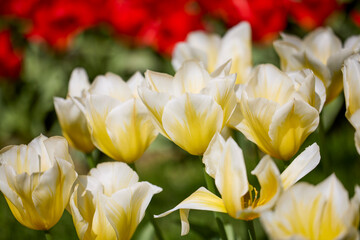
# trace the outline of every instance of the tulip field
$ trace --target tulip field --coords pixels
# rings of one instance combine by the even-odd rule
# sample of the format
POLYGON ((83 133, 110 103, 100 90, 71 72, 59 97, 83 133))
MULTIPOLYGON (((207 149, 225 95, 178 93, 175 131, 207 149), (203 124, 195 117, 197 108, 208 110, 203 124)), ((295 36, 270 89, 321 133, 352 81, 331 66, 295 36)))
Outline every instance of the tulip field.
POLYGON ((222 1, 186 0, 165 1, 139 0, 0 0, 0 239, 78 239, 161 240, 184 239, 260 240, 265 239, 360 240, 360 2, 353 0, 282 0, 226 0, 222 1))

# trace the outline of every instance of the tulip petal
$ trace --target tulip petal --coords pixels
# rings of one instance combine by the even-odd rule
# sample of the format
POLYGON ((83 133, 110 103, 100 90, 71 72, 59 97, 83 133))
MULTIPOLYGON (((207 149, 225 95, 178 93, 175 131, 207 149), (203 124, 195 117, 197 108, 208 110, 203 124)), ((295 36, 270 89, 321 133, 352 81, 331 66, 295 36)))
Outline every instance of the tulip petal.
POLYGON ((309 105, 305 102, 294 99, 293 101, 289 102, 281 107, 277 110, 273 117, 272 122, 269 128, 269 135, 271 139, 274 146, 276 146, 276 152, 273 153, 273 156, 283 160, 287 160, 291 158, 298 150, 302 144, 309 134, 315 130, 319 123, 319 114, 317 110, 309 105))
POLYGON ((216 66, 217 67, 232 58, 232 65, 230 73, 237 73, 237 77, 236 82, 238 84, 246 82, 252 68, 252 64, 251 41, 251 29, 249 23, 245 22, 241 22, 229 30, 222 39, 217 59, 216 66))
POLYGON ((118 148, 117 152, 112 154, 117 156, 116 160, 130 163, 140 158, 144 152, 155 138, 158 132, 156 131, 151 119, 150 115, 145 106, 140 101, 133 98, 112 109, 110 113, 109 113, 105 122, 108 134, 114 146, 118 148))
POLYGON ((222 157, 225 145, 225 141, 221 135, 220 133, 216 133, 209 144, 209 145, 204 154, 202 160, 205 165, 205 169, 206 173, 210 175, 211 177, 215 179, 216 174, 219 169, 220 160, 222 157))
POLYGON ((87 125, 86 119, 84 115, 75 103, 74 103, 72 99, 65 99, 54 97, 54 105, 56 112, 57 116, 59 120, 64 137, 66 138, 71 146, 84 152, 90 152, 94 149, 94 145, 92 144, 90 134, 87 125))
POLYGON ((237 211, 241 210, 244 207, 240 199, 249 191, 249 186, 243 154, 241 149, 232 138, 229 138, 226 143, 224 147, 224 151, 221 158, 219 160, 219 169, 215 176, 215 182, 218 189, 221 194, 223 201, 229 215, 237 219, 237 211))
POLYGON ((163 217, 177 210, 180 210, 181 223, 182 225, 181 236, 185 235, 189 232, 190 226, 189 228, 188 215, 190 209, 211 211, 220 212, 226 213, 227 212, 222 199, 218 197, 203 187, 201 187, 192 194, 178 205, 172 209, 159 215, 153 216, 156 218, 163 217))
POLYGON ((284 189, 286 190, 311 171, 319 164, 320 160, 320 153, 319 146, 315 143, 313 143, 313 144, 305 149, 301 154, 296 157, 293 161, 284 171, 281 175, 281 178, 284 189))
POLYGON ((169 101, 165 107, 162 118, 163 126, 166 132, 172 141, 185 150, 194 155, 202 155, 205 151, 209 143, 216 132, 220 131, 223 125, 223 112, 220 106, 209 96, 186 93, 178 98, 175 98, 169 101))
POLYGON ((141 73, 137 71, 137 72, 130 77, 127 82, 126 82, 128 86, 131 90, 132 91, 132 95, 136 98, 139 98, 138 93, 138 87, 143 83, 141 82, 145 81, 145 80, 141 73))
POLYGON ((207 87, 200 92, 206 95, 213 96, 216 102, 220 105, 224 112, 224 118, 223 123, 226 124, 229 120, 235 108, 236 104, 236 96, 234 90, 235 83, 235 79, 231 76, 228 77, 223 79, 216 79, 212 80, 208 83, 207 87))
POLYGON ((138 182, 139 178, 136 172, 131 169, 127 164, 120 162, 107 162, 98 164, 96 168, 91 169, 89 175, 93 177, 99 181, 104 187, 104 194, 110 196, 117 191, 131 186, 138 182))
POLYGON ((172 93, 173 91, 173 78, 172 76, 168 74, 155 72, 148 70, 145 73, 145 78, 146 80, 150 85, 152 89, 153 90, 157 92, 163 93, 172 93))
POLYGON ((173 79, 173 89, 175 96, 179 96, 185 93, 199 93, 207 84, 210 80, 210 75, 204 67, 201 62, 191 61, 186 61, 176 73, 173 79))
POLYGON ((105 95, 117 99, 122 102, 132 98, 134 97, 131 90, 121 77, 115 74, 111 73, 106 73, 105 77, 104 75, 103 75, 96 77, 89 90, 89 93, 93 95, 105 95))
POLYGON ((290 35, 282 33, 281 35, 283 40, 278 40, 274 41, 273 45, 275 50, 279 56, 280 58, 281 69, 285 71, 294 71, 301 70, 303 67, 303 62, 300 57, 299 59, 299 54, 302 50, 303 46, 301 39, 294 35, 290 35))
POLYGON ((246 93, 242 93, 242 99, 240 102, 243 120, 235 127, 240 131, 251 141, 255 143, 262 151, 271 155, 273 147, 272 147, 270 138, 268 135, 269 130, 272 119, 278 105, 274 102, 266 99, 265 98, 247 99, 246 93))
POLYGON ((140 87, 139 90, 139 95, 142 101, 147 108, 151 114, 154 124, 160 132, 163 135, 168 138, 169 138, 166 132, 163 127, 163 125, 162 118, 165 105, 166 105, 171 98, 167 93, 161 93, 150 90, 144 87, 140 87))
POLYGON ((251 173, 256 176, 259 182, 261 188, 260 191, 260 197, 256 203, 255 201, 254 207, 254 211, 258 213, 271 208, 275 203, 280 195, 282 191, 282 187, 279 170, 269 155, 265 155, 260 161, 256 167, 251 173))
POLYGON ((85 91, 89 89, 90 85, 86 71, 82 68, 75 68, 72 72, 69 82, 68 91, 68 96, 75 97, 82 97, 83 91, 85 91))
MULTIPOLYGON (((360 92, 360 55, 356 55, 349 58, 345 61, 343 69, 342 68, 343 73, 343 77, 344 91, 346 106, 346 117, 350 120, 351 118, 360 107, 360 97, 358 93, 360 92)), ((352 122, 353 126, 360 125, 360 122, 356 123, 352 122)))

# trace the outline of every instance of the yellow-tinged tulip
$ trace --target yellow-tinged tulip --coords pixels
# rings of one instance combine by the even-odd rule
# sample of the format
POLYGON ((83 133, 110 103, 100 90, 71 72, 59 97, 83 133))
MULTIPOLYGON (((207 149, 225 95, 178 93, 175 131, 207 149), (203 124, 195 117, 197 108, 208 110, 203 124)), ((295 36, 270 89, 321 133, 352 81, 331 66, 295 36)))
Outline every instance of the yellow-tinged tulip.
POLYGON ((191 32, 187 37, 186 41, 178 43, 175 47, 173 52, 172 65, 177 71, 186 60, 197 60, 203 62, 209 72, 214 72, 214 70, 230 59, 232 59, 231 73, 237 73, 236 83, 238 84, 246 82, 252 68, 251 30, 250 25, 246 22, 242 22, 227 31, 222 40, 218 34, 210 34, 200 31, 191 32))
POLYGON ((161 192, 162 189, 147 182, 138 182, 138 175, 128 166, 124 163, 118 162, 108 162, 99 164, 91 170, 88 176, 80 176, 76 182, 69 204, 74 223, 78 236, 81 240, 86 239, 109 240, 113 239, 126 240, 130 239, 135 231, 137 226, 144 217, 146 209, 154 194, 161 192))
POLYGON ((71 157, 68 151, 68 144, 65 138, 61 137, 54 137, 48 138, 42 135, 29 142, 29 145, 10 146, 3 148, 0 152, 0 190, 3 193, 11 211, 17 220, 26 227, 37 230, 47 230, 54 226, 62 216, 64 210, 68 203, 73 184, 77 177, 71 157))
POLYGON ((280 58, 281 62, 281 68, 285 71, 295 71, 307 68, 311 69, 321 80, 326 88, 326 101, 327 103, 337 97, 342 90, 343 85, 342 80, 341 68, 345 59, 355 52, 359 50, 360 38, 353 37, 347 40, 343 48, 341 41, 333 32, 330 28, 319 28, 310 33, 302 40, 296 36, 282 33, 282 40, 278 40, 274 42, 274 47, 280 58))
POLYGON ((360 93, 360 54, 352 56, 346 60, 343 69, 342 69, 344 77, 344 91, 346 106, 346 112, 345 114, 347 118, 356 130, 355 137, 355 142, 358 153, 360 154, 360 93))
POLYGON ((92 151, 95 147, 92 142, 84 114, 80 111, 79 107, 75 104, 72 98, 75 97, 81 97, 83 92, 87 90, 90 86, 87 74, 85 70, 81 68, 75 68, 72 73, 69 82, 68 93, 66 99, 55 97, 54 102, 55 109, 62 129, 63 134, 71 146, 83 152, 87 153, 92 151))
POLYGON ((140 82, 144 80, 140 73, 134 74, 126 83, 117 75, 108 72, 105 76, 98 76, 91 85, 84 98, 76 101, 85 115, 90 131, 93 142, 100 150, 115 160, 130 163, 140 158, 149 145, 156 137, 158 133, 153 124, 149 112, 138 97, 137 92, 137 88, 140 82))
POLYGON ((286 191, 279 199, 276 204, 274 211, 270 211, 264 212, 261 216, 261 221, 271 239, 282 239, 286 240, 295 239, 320 240, 347 239, 359 239, 359 233, 356 231, 359 226, 359 215, 360 189, 357 185, 355 189, 355 196, 350 201, 347 192, 334 174, 316 186, 311 185, 307 183, 298 183, 286 191))
POLYGON ((287 189, 309 172, 316 167, 320 160, 319 148, 316 143, 305 149, 287 168, 281 175, 275 164, 268 155, 262 158, 258 165, 252 172, 257 177, 261 187, 260 192, 248 182, 246 169, 242 151, 231 137, 225 141, 220 134, 216 134, 205 153, 203 159, 208 174, 215 179, 216 186, 221 195, 221 198, 202 187, 195 192, 174 208, 156 217, 163 217, 174 211, 180 209, 180 214, 182 225, 182 230, 181 234, 184 235, 189 232, 189 224, 188 219, 189 209, 205 210, 228 213, 232 217, 237 219, 250 220, 259 217, 262 212, 271 208, 275 203, 282 191, 287 189))
POLYGON ((222 129, 228 121, 236 105, 236 98, 234 90, 235 82, 235 74, 229 75, 230 61, 223 65, 215 71, 217 75, 210 76, 202 64, 196 61, 186 61, 176 73, 174 77, 166 74, 149 71, 145 72, 146 82, 139 90, 139 94, 143 102, 152 114, 154 122, 162 134, 171 140, 183 149, 194 155, 203 155, 214 134, 222 129))
POLYGON ((316 78, 310 70, 305 70, 297 72, 292 72, 287 74, 281 71, 274 66, 269 64, 259 65, 254 71, 248 83, 237 89, 238 106, 232 119, 237 118, 237 123, 233 126, 241 131, 247 138, 256 144, 263 152, 279 159, 287 160, 294 156, 308 135, 314 131, 318 125, 319 121, 319 113, 325 101, 325 90, 319 80, 319 85, 316 84, 316 78))

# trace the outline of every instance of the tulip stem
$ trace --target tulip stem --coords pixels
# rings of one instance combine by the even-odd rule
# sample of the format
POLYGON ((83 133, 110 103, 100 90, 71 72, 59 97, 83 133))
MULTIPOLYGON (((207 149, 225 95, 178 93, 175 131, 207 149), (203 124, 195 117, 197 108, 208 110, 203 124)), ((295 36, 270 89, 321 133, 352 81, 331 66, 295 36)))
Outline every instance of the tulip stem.
POLYGON ((47 240, 52 240, 52 237, 49 230, 44 230, 45 238, 47 240))
POLYGON ((136 173, 137 171, 136 167, 135 162, 130 163, 128 164, 132 169, 132 171, 133 169, 136 173))
POLYGON ((156 235, 158 240, 163 240, 165 239, 162 234, 161 230, 159 226, 154 218, 153 214, 149 211, 148 212, 149 219, 154 228, 155 232, 156 235))
POLYGON ((86 159, 88 163, 89 168, 92 169, 90 168, 94 168, 96 167, 96 163, 92 153, 91 151, 90 153, 86 153, 86 159))
POLYGON ((251 221, 246 221, 248 230, 249 238, 251 240, 256 240, 256 236, 254 227, 253 220, 249 220, 251 221))
POLYGON ((324 170, 326 174, 328 174, 332 172, 329 168, 330 168, 330 158, 329 158, 326 146, 326 133, 324 127, 323 121, 321 121, 320 120, 318 129, 319 137, 319 141, 321 156, 321 162, 324 170))
MULTIPOLYGON (((226 233, 223 221, 221 217, 218 213, 214 212, 214 217, 217 224, 219 230, 219 234, 221 238, 221 239, 226 240, 228 239, 226 233)), ((208 190, 213 193, 216 194, 216 188, 213 180, 206 172, 206 170, 204 166, 203 171, 206 184, 208 190)), ((199 156, 200 160, 202 161, 202 156, 199 156)))

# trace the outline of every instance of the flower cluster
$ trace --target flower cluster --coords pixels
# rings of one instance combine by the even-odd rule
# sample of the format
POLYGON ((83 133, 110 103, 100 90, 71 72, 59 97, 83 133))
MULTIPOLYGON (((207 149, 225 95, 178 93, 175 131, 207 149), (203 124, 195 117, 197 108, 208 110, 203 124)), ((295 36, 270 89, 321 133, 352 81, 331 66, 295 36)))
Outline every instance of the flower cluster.
MULTIPOLYGON (((9 146, 0 150, 0 188, 14 216, 21 224, 32 229, 47 231, 57 223, 66 207, 72 216, 79 239, 131 239, 145 215, 145 211, 154 195, 161 192, 161 188, 145 181, 140 182, 134 164, 144 153, 159 133, 191 155, 198 155, 202 160, 207 188, 201 187, 175 207, 155 217, 161 218, 179 209, 182 226, 181 235, 189 234, 189 209, 204 210, 225 213, 235 220, 251 221, 258 218, 271 239, 359 239, 360 189, 357 185, 352 200, 334 173, 325 172, 329 177, 316 186, 298 182, 320 164, 320 147, 324 142, 304 144, 310 134, 322 131, 322 110, 344 90, 346 105, 346 117, 355 129, 355 144, 360 154, 360 36, 351 36, 343 44, 330 28, 319 28, 302 38, 282 33, 282 40, 274 41, 274 47, 280 58, 280 69, 269 63, 252 66, 251 26, 254 22, 238 23, 222 37, 201 31, 191 32, 186 39, 175 46, 172 61, 175 75, 147 70, 144 74, 137 72, 126 81, 111 72, 96 77, 91 83, 85 70, 77 67, 71 74, 66 99, 54 97, 54 105, 64 137, 37 137, 29 145, 9 146), (78 176, 67 145, 90 155, 95 148, 115 161, 95 163, 86 176, 78 176), (249 175, 243 150, 230 134, 239 135, 253 144, 257 155, 257 165, 251 172, 254 178, 249 175)), ((114 20, 115 13, 106 16, 73 14, 77 19, 70 15, 80 1, 70 2, 58 0, 44 5, 40 0, 32 3, 45 8, 42 13, 29 7, 19 10, 22 17, 27 18, 67 13, 66 17, 51 21, 50 29, 66 42, 55 42, 66 45, 67 38, 77 30, 63 26, 71 22, 86 28, 100 19, 114 20), (50 8, 58 3, 65 11, 59 11, 50 8), (57 23, 63 31, 56 31, 57 23)), ((164 15, 168 24, 175 25, 170 20, 178 13, 165 14, 167 8, 174 7, 181 10, 184 5, 191 10, 194 2, 176 1, 157 6, 151 29, 142 33, 145 39, 151 39, 155 31, 161 31, 161 21, 156 17, 164 15)), ((141 1, 108 1, 113 11, 124 6, 130 15, 148 18, 142 6, 153 2, 141 1)), ((140 22, 126 26, 117 20, 117 29, 129 33, 145 26, 140 22)), ((221 217, 215 216, 221 237, 227 239, 221 217)), ((308 27, 323 21, 320 14, 305 22, 308 27)), ((150 215, 156 234, 161 235, 155 219, 150 215)), ((230 2, 255 6, 257 1, 230 2)), ((33 29, 32 36, 42 36, 42 31, 33 29)), ((100 7, 105 3, 94 1, 90 5, 100 7)), ((293 15, 297 19, 303 19, 303 15, 293 15)), ((294 6, 301 3, 287 3, 294 6)), ((254 233, 249 229, 251 239, 254 233)))

